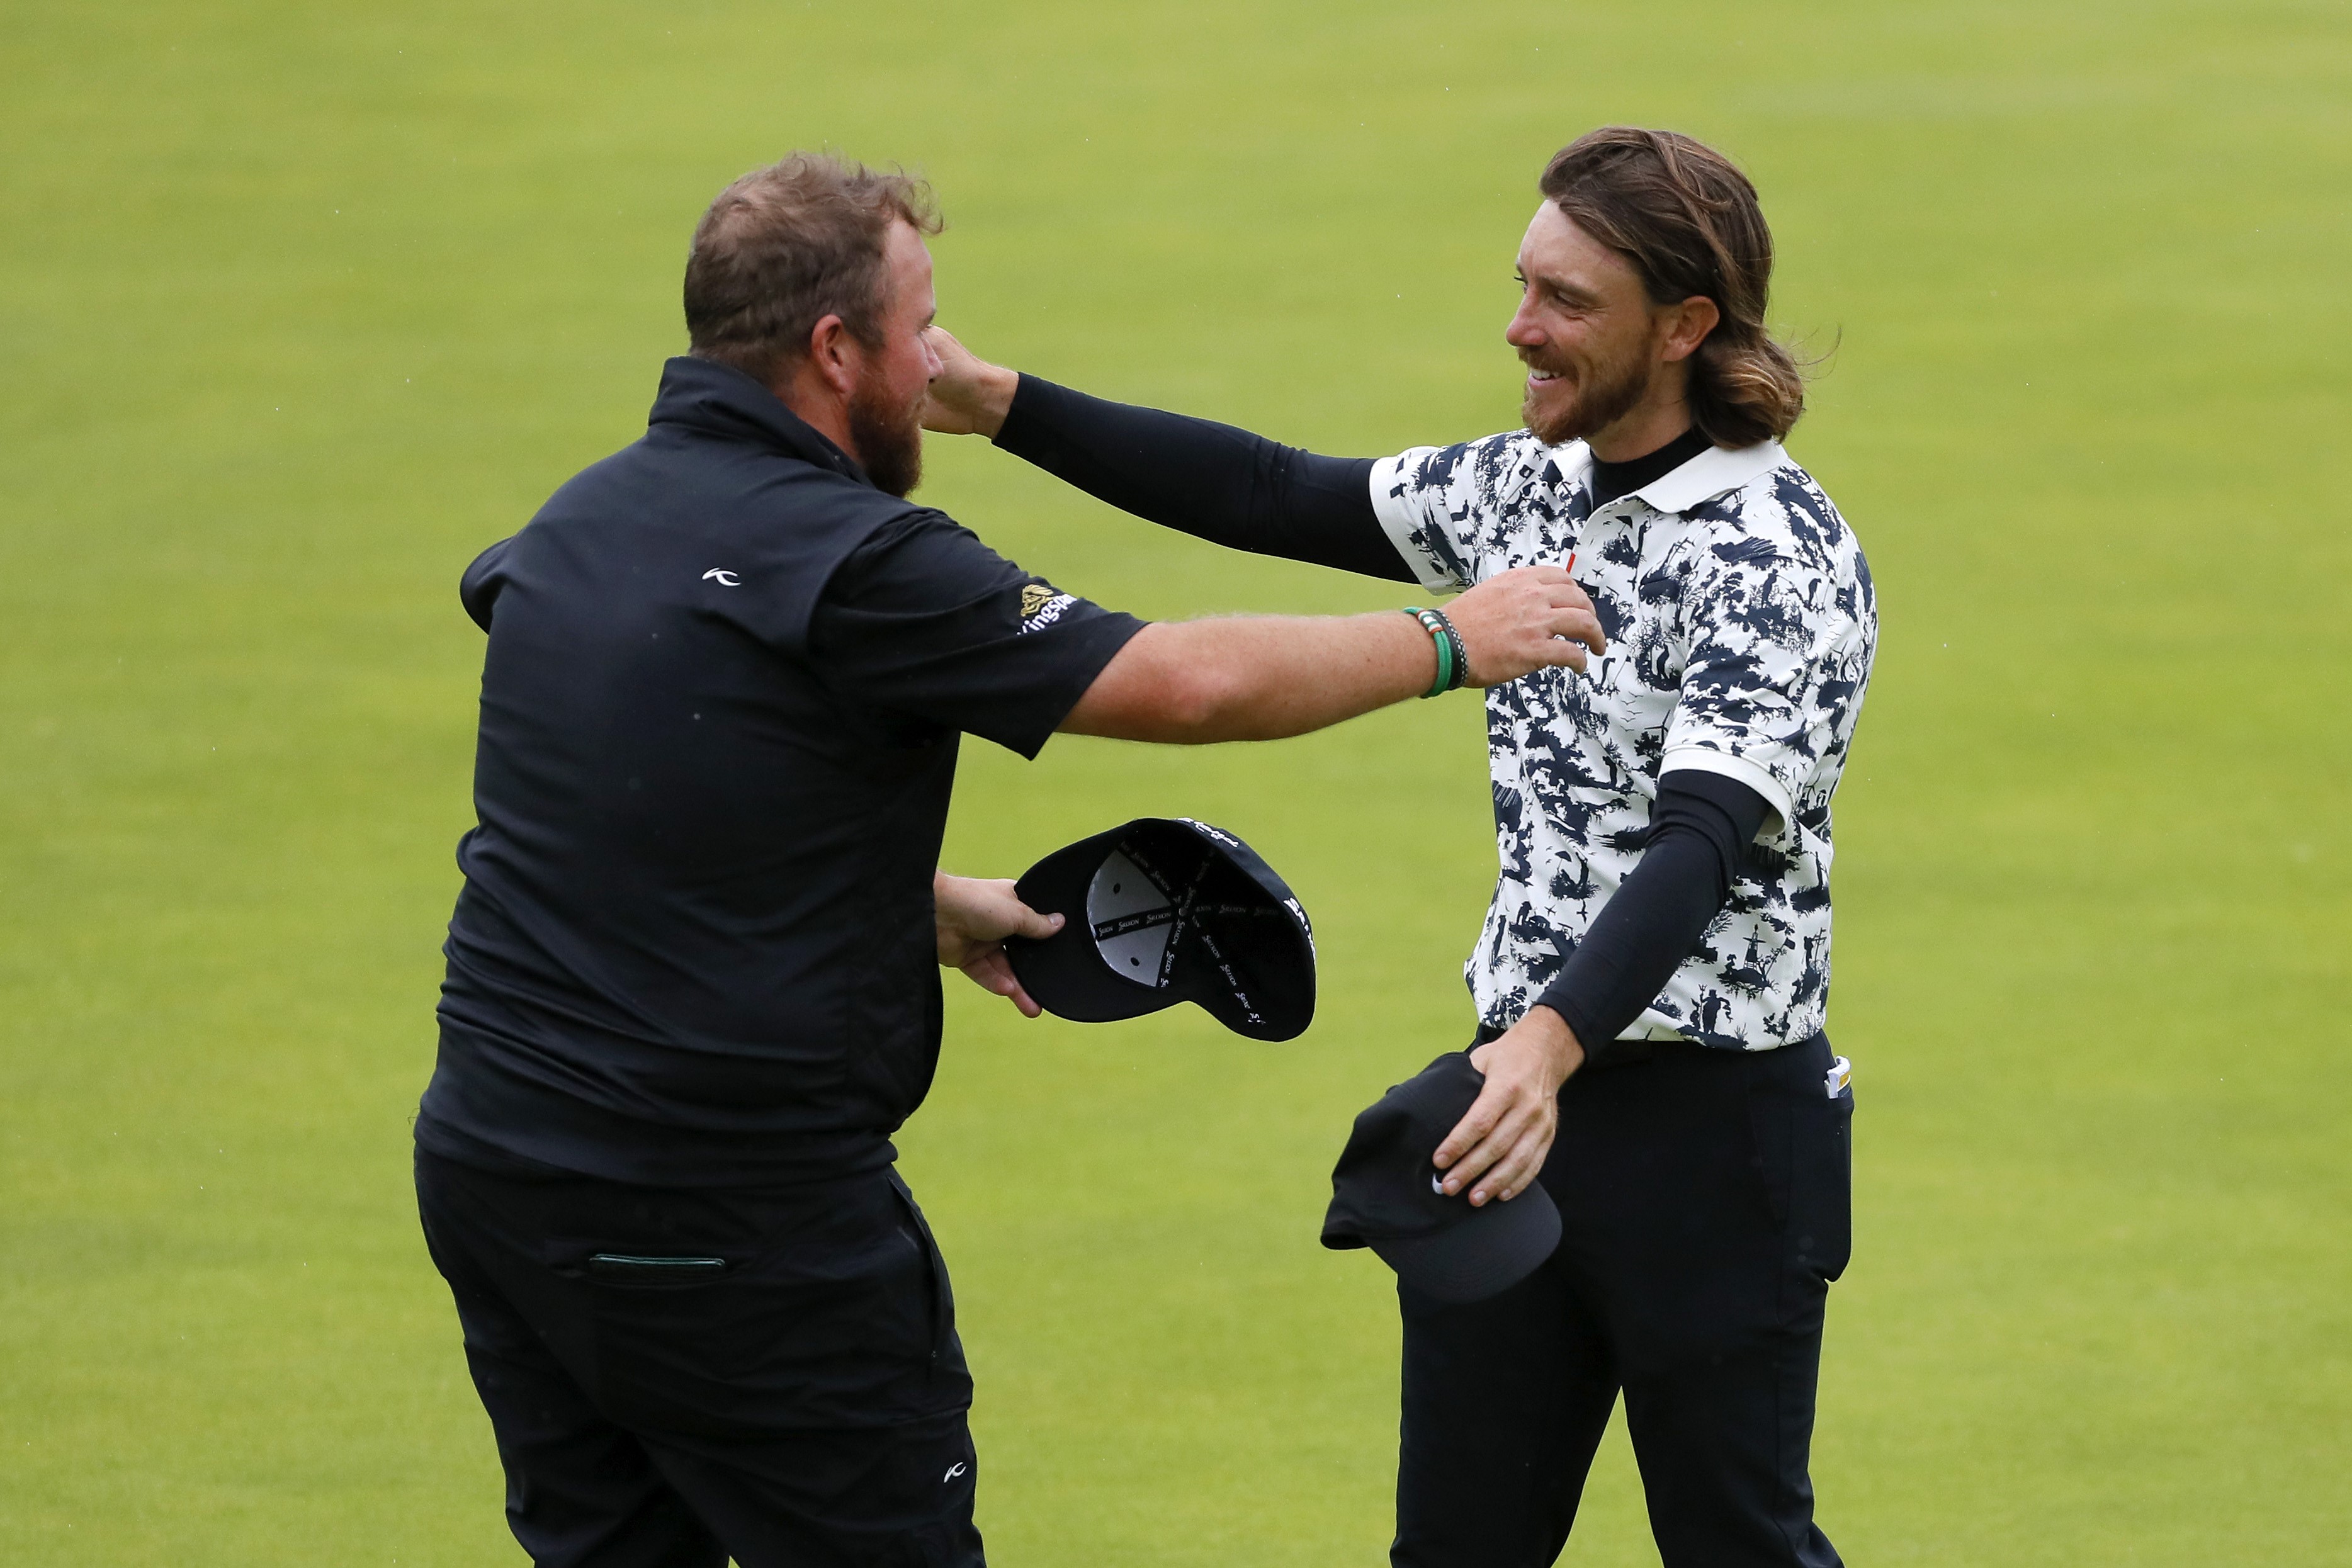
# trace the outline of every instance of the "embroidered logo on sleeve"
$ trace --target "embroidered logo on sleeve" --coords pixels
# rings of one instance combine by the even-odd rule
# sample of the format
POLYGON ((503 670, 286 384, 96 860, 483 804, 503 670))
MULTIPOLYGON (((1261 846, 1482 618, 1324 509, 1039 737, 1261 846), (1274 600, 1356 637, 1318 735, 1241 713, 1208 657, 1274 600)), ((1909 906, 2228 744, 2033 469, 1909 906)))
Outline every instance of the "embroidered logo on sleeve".
POLYGON ((1075 596, 1065 593, 1042 581, 1033 581, 1024 586, 1021 593, 1019 635, 1034 632, 1053 624, 1076 601, 1075 596))

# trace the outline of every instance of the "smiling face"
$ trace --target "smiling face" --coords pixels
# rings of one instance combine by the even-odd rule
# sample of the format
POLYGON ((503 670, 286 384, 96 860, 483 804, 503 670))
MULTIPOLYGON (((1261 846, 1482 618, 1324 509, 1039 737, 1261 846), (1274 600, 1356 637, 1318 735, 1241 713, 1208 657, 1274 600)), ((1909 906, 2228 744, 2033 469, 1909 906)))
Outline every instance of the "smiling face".
POLYGON ((923 240, 912 226, 902 222, 892 225, 886 248, 886 303, 879 314, 880 342, 872 345, 852 339, 861 361, 846 412, 850 439, 858 460, 879 488, 902 497, 911 493, 920 480, 922 435, 919 416, 930 379, 940 371, 940 361, 924 335, 937 315, 931 260, 923 240))
POLYGON ((1522 411, 1527 426, 1548 444, 1584 437, 1605 457, 1636 456, 1675 437, 1688 423, 1682 410, 1687 358, 1717 319, 1714 304, 1702 297, 1664 307, 1653 303, 1636 269, 1624 257, 1586 234, 1549 200, 1541 205, 1528 226, 1517 260, 1522 296, 1506 335, 1528 368, 1522 411), (1619 427, 1631 427, 1631 453, 1601 452, 1619 427))

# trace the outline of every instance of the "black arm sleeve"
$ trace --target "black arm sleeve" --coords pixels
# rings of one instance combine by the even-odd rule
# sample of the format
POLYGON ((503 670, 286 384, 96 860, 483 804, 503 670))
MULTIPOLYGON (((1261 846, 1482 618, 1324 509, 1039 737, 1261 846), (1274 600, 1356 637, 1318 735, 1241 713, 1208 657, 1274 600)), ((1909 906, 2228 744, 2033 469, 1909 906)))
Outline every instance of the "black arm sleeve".
POLYGON ((1743 784, 1714 773, 1682 768, 1662 776, 1649 838, 1641 860, 1603 908, 1538 1002, 1561 1014, 1591 1060, 1601 1060, 1626 1027, 1654 1001, 1723 905, 1742 854, 1773 810, 1759 794, 1743 784))
POLYGON ((1225 546, 1406 582, 1417 580, 1380 525, 1369 491, 1373 460, 1317 455, 1214 422, 1097 399, 1024 373, 995 444, 1104 501, 1139 517, 1225 546))

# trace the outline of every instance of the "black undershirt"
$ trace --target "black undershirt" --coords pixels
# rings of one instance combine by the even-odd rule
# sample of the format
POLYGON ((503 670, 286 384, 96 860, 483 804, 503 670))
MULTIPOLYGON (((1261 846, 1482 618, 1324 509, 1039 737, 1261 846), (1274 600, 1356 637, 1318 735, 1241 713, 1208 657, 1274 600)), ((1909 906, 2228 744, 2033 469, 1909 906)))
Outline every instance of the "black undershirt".
MULTIPOLYGON (((1372 459, 1326 456, 1287 447, 1230 425, 1094 398, 1024 373, 995 444, 1124 511, 1222 545, 1405 582, 1419 581, 1381 525, 1370 497, 1372 459)), ((1772 811, 1757 791, 1721 775, 1679 768, 1663 776, 1643 857, 1602 909, 1538 1001, 1561 1014, 1595 1062, 1606 1062, 1618 1035, 1649 1007, 1722 907, 1745 852, 1772 811)), ((1707 449, 1709 443, 1694 429, 1642 458, 1592 465, 1595 507, 1648 486, 1707 449)))
POLYGON ((1592 507, 1597 509, 1653 483, 1709 449, 1712 444, 1694 427, 1645 455, 1621 462, 1606 462, 1594 458, 1590 482, 1592 507))

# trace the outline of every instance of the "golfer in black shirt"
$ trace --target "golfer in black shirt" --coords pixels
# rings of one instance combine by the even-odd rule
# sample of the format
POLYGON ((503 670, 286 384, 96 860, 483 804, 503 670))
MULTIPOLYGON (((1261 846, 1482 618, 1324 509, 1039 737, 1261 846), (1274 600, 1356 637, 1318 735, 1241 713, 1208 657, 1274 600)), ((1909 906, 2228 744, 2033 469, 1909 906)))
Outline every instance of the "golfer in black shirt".
POLYGON ((696 230, 684 290, 691 352, 666 366, 646 437, 567 482, 521 532, 487 550, 463 576, 464 607, 487 633, 473 829, 458 849, 466 883, 450 925, 438 1063, 416 1120, 418 1195, 428 1244, 456 1298, 470 1365, 507 1469, 509 1523, 538 1563, 572 1565, 978 1564, 970 1390, 945 1270, 889 1142, 929 1090, 940 1039, 940 963, 958 967, 1034 1017, 999 945, 1055 929, 999 883, 943 876, 936 867, 961 732, 1034 756, 1055 730, 1180 744, 1298 735, 1447 684, 1489 684, 1583 660, 1603 643, 1588 601, 1561 570, 1535 566, 1486 581, 1451 605, 1452 632, 1402 614, 1143 624, 1028 576, 938 511, 913 505, 931 350, 930 207, 919 185, 830 158, 799 155, 734 183, 696 230))

